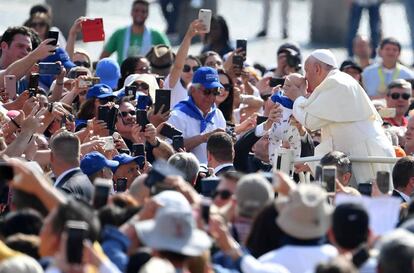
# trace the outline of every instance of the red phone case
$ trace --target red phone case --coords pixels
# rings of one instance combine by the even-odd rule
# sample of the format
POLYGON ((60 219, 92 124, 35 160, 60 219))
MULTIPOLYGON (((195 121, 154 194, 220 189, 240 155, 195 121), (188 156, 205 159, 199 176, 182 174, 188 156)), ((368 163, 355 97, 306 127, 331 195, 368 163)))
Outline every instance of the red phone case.
POLYGON ((103 24, 103 19, 101 18, 96 18, 94 19, 86 19, 88 20, 82 22, 82 26, 83 42, 88 42, 103 41, 105 40, 105 36, 103 24))

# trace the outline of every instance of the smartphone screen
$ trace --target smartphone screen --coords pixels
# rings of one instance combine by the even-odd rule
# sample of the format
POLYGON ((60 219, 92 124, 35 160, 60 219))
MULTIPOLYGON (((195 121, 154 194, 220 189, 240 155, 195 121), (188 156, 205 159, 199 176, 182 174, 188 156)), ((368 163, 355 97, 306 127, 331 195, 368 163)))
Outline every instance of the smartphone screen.
POLYGON ((269 87, 275 87, 279 85, 283 86, 285 81, 285 79, 283 78, 274 78, 272 77, 269 81, 269 87))
POLYGON ((386 171, 378 171, 376 177, 376 179, 377 185, 379 189, 383 194, 387 194, 389 192, 390 188, 390 173, 386 171))
POLYGON ((262 123, 267 121, 268 119, 268 117, 262 116, 257 116, 256 120, 256 124, 258 125, 262 123))
POLYGON ((93 205, 95 209, 98 209, 106 205, 110 192, 111 185, 108 183, 101 183, 95 182, 95 187, 93 201, 93 205))
POLYGON ((135 99, 137 90, 137 87, 135 86, 125 86, 125 96, 132 97, 134 99, 135 99))
POLYGON ((324 166, 322 170, 322 180, 325 184, 325 188, 328 193, 331 193, 336 191, 336 167, 332 166, 324 166))
POLYGON ((210 198, 204 197, 201 201, 200 207, 201 213, 202 218, 205 224, 208 224, 209 222, 210 213, 210 209, 212 201, 210 198))
POLYGON ((198 19, 201 20, 206 27, 206 33, 210 32, 211 20, 212 15, 212 11, 209 9, 200 9, 199 12, 198 19))
POLYGON ((34 92, 37 92, 39 79, 39 74, 37 73, 32 73, 30 76, 29 81, 29 85, 28 89, 30 90, 34 90, 34 92))
POLYGON ((66 259, 69 264, 81 264, 83 256, 83 245, 84 241, 87 237, 88 229, 89 228, 87 223, 83 221, 67 221, 66 226, 66 231, 68 235, 66 245, 66 259))
POLYGON ((137 104, 136 108, 142 110, 146 110, 147 108, 150 104, 150 97, 146 95, 139 95, 137 100, 137 104))
POLYGON ((137 109, 136 112, 136 118, 137 124, 141 126, 142 127, 141 131, 145 131, 145 127, 148 123, 149 125, 149 121, 147 117, 147 111, 145 110, 137 109))
POLYGON ((244 67, 243 66, 244 61, 243 56, 239 55, 235 55, 234 57, 233 55, 233 64, 240 68, 244 67))
POLYGON ((155 99, 154 113, 159 113, 160 110, 162 105, 164 105, 162 113, 164 113, 170 110, 171 98, 171 90, 167 89, 158 89, 156 90, 155 99))
POLYGON ((55 63, 50 63, 43 62, 39 63, 39 74, 44 75, 59 75, 61 71, 61 68, 59 64, 55 63))
POLYGON ((359 184, 358 185, 358 191, 363 195, 367 196, 371 196, 372 192, 372 184, 370 183, 361 183, 359 184))
POLYGON ((315 173, 314 180, 320 182, 322 179, 322 167, 321 165, 317 165, 315 169, 315 173))
POLYGON ((179 149, 183 149, 184 147, 184 141, 183 136, 177 135, 179 136, 173 136, 173 148, 177 151, 179 151, 179 149))
POLYGON ((240 39, 236 40, 236 49, 237 49, 241 48, 244 55, 246 56, 247 54, 247 40, 243 39, 240 39))
POLYGON ((132 155, 135 156, 145 156, 145 145, 143 144, 133 144, 132 149, 132 155))

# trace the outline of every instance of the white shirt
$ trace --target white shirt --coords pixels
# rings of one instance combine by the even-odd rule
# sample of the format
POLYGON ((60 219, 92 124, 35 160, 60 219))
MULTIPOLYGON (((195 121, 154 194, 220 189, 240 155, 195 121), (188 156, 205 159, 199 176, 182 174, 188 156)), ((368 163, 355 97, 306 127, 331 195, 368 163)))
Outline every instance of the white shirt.
POLYGON ((410 203, 411 199, 409 196, 402 192, 397 190, 396 188, 395 191, 397 191, 405 201, 405 202, 410 203))
POLYGON ((170 82, 169 84, 170 79, 170 75, 168 75, 165 80, 164 85, 165 88, 167 89, 171 89, 171 92, 170 109, 173 109, 175 105, 179 102, 188 98, 188 91, 182 84, 180 79, 178 79, 175 85, 176 86, 170 86, 170 82))
POLYGON ((216 173, 220 171, 222 169, 230 166, 234 166, 233 165, 232 163, 226 163, 218 165, 215 169, 214 167, 214 173, 216 176, 216 173))
POLYGON ((277 265, 282 266, 292 273, 302 273, 314 269, 317 264, 327 261, 338 254, 336 248, 331 245, 313 246, 305 246, 287 245, 263 255, 257 260, 261 263, 259 265, 253 257, 253 259, 248 256, 243 258, 241 265, 242 272, 256 273, 263 272, 261 267, 265 265, 277 265))
POLYGON ((82 170, 78 167, 74 168, 72 168, 67 170, 57 177, 55 183, 54 182, 54 187, 56 187, 65 175, 75 170, 82 170))
MULTIPOLYGON (((212 123, 208 123, 206 129, 200 134, 200 121, 189 116, 182 112, 178 110, 173 110, 169 119, 168 122, 179 130, 183 132, 183 137, 184 139, 207 133, 219 128, 224 130, 226 127, 226 122, 224 117, 221 111, 217 108, 214 116, 212 119, 212 123)), ((194 148, 190 151, 196 156, 200 163, 207 164, 207 154, 206 143, 202 143, 194 148)))

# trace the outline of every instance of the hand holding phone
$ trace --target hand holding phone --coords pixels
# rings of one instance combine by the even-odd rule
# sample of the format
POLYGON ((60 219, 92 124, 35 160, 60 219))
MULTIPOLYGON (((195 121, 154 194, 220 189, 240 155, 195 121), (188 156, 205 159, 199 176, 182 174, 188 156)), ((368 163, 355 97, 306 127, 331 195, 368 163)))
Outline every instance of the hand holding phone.
POLYGON ((282 86, 284 85, 285 79, 283 78, 276 78, 272 77, 269 81, 269 87, 275 87, 279 85, 282 86))
POLYGON ((184 139, 182 135, 175 135, 175 137, 174 135, 172 139, 173 141, 173 147, 177 152, 181 149, 184 149, 184 139))
POLYGON ((205 33, 209 33, 210 31, 211 22, 212 12, 210 9, 201 9, 199 10, 198 19, 201 20, 206 27, 206 29, 205 33))
POLYGON ((173 136, 178 135, 182 135, 182 132, 171 125, 165 122, 160 132, 160 135, 162 135, 170 139, 173 139, 173 136))
MULTIPOLYGON (((57 31, 48 31, 47 39, 55 39, 47 44, 57 46, 58 41, 59 37, 59 32, 57 31)), ((56 50, 52 51, 55 52, 55 51, 56 50)))
POLYGON ((145 110, 137 109, 136 112, 136 120, 137 124, 141 126, 141 131, 144 132, 145 130, 146 125, 150 123, 147 116, 147 111, 145 110))
POLYGON ((322 180, 325 186, 325 188, 328 193, 332 193, 336 192, 336 167, 334 166, 324 166, 322 169, 322 180))
POLYGON ((145 146, 146 145, 138 143, 140 144, 133 144, 132 149, 132 155, 135 156, 145 156, 145 146))
POLYGON ((83 21, 82 20, 81 27, 82 25, 83 42, 88 42, 103 41, 105 40, 105 36, 103 23, 103 19, 101 18, 96 18, 92 19, 87 19, 83 21))
POLYGON ((382 193, 387 195, 390 190, 390 173, 386 171, 378 171, 376 175, 376 182, 378 187, 381 192, 382 193))
POLYGON ((167 89, 156 89, 154 111, 156 113, 160 113, 160 110, 163 105, 163 107, 162 114, 170 110, 171 98, 171 90, 167 89))
POLYGON ((73 221, 71 220, 66 222, 65 228, 67 233, 66 250, 66 257, 68 264, 81 264, 83 256, 83 250, 84 246, 83 245, 84 241, 87 237, 89 227, 87 223, 83 221, 73 221))
POLYGON ((95 187, 94 191, 93 200, 93 208, 98 209, 106 205, 111 189, 112 185, 111 180, 102 179, 100 178, 96 178, 94 182, 95 187))
POLYGON ((243 39, 239 39, 237 40, 236 41, 236 49, 237 49, 241 48, 241 52, 245 59, 247 55, 247 40, 243 39))

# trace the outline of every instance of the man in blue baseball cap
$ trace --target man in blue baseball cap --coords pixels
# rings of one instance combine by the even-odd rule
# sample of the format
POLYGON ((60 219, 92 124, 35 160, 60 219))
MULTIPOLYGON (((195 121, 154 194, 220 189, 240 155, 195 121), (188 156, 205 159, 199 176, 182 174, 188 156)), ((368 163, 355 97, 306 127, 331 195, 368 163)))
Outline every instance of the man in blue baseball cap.
POLYGON ((200 67, 194 74, 192 83, 189 88, 189 98, 177 104, 173 110, 170 118, 168 122, 176 128, 183 132, 184 144, 186 151, 194 153, 201 163, 207 163, 207 157, 206 142, 211 134, 218 131, 223 131, 226 127, 226 122, 221 111, 216 107, 215 102, 216 96, 219 95, 223 87, 220 83, 218 73, 214 68, 208 67, 200 67))
POLYGON ((114 89, 118 87, 118 81, 121 76, 120 68, 118 63, 114 60, 110 58, 106 58, 99 60, 96 67, 96 71, 95 73, 97 77, 100 77, 100 82, 105 84, 109 86, 114 89))
POLYGON ((99 83, 101 84, 96 84, 90 88, 89 89, 86 95, 86 99, 96 98, 101 99, 110 98, 114 98, 117 96, 113 94, 113 91, 111 87, 105 84, 103 84, 99 83))
POLYGON ((127 188, 129 188, 129 186, 134 180, 137 177, 141 174, 140 171, 144 166, 145 162, 145 160, 144 156, 136 156, 134 157, 124 153, 117 155, 112 159, 120 164, 116 167, 112 168, 112 170, 114 174, 113 179, 115 182, 120 178, 126 178, 127 180, 127 188))
POLYGON ((119 162, 114 160, 108 160, 105 156, 98 152, 94 151, 89 153, 84 156, 80 163, 80 167, 83 173, 87 175, 92 182, 97 178, 109 179, 112 180, 113 176, 112 169, 119 167, 119 162))

